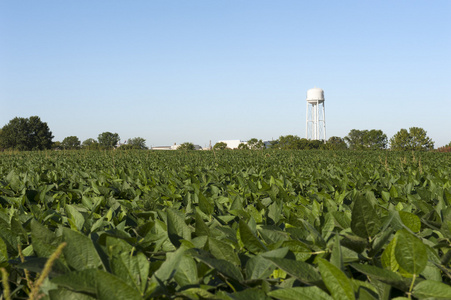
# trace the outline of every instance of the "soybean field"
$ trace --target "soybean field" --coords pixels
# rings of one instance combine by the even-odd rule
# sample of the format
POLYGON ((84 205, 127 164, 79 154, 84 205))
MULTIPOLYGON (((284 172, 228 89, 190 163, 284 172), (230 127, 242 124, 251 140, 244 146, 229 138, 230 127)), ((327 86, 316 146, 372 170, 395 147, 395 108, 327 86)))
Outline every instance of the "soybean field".
POLYGON ((238 299, 451 299, 451 154, 435 152, 353 151, 146 151, 57 151, 0 153, 0 266, 2 270, 2 299, 238 299))

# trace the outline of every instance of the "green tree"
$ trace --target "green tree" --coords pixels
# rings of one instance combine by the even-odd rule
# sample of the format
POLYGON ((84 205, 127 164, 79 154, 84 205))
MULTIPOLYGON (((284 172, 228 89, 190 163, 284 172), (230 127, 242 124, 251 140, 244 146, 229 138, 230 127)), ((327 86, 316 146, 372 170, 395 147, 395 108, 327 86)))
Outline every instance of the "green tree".
POLYGON ((245 143, 241 143, 238 145, 238 149, 243 150, 249 150, 249 146, 245 143))
POLYGON ((348 144, 351 150, 368 150, 368 149, 372 150, 385 149, 387 146, 387 137, 382 130, 374 130, 376 129, 368 130, 362 130, 352 129, 349 133, 344 139, 348 144))
POLYGON ((127 144, 132 146, 133 149, 147 149, 146 142, 146 141, 144 138, 140 137, 136 137, 134 138, 130 138, 127 142, 127 144))
POLYGON ((333 136, 328 139, 328 140, 325 147, 329 150, 344 150, 348 149, 346 142, 342 138, 335 136, 333 136))
POLYGON ((355 129, 352 129, 346 137, 344 137, 344 140, 348 143, 349 147, 349 149, 354 150, 360 150, 364 149, 364 142, 363 138, 364 134, 364 131, 359 130, 355 129))
POLYGON ((257 138, 253 138, 249 140, 248 140, 247 144, 249 148, 249 149, 256 150, 260 150, 265 149, 265 145, 261 139, 259 141, 257 138))
POLYGON ((64 138, 64 139, 61 144, 61 146, 65 149, 79 149, 81 144, 79 138, 75 136, 71 136, 64 138))
POLYGON ((95 149, 99 149, 99 145, 97 141, 96 140, 92 138, 89 138, 84 141, 83 140, 82 147, 85 149, 93 150, 95 149))
POLYGON ((324 146, 324 141, 322 140, 310 140, 304 138, 300 139, 299 148, 300 149, 305 149, 309 150, 316 149, 322 149, 326 146, 324 146))
POLYGON ((277 139, 275 140, 271 140, 269 143, 269 148, 272 149, 279 149, 279 140, 277 139))
POLYGON ((363 144, 365 149, 378 150, 386 149, 388 141, 386 134, 384 134, 382 130, 377 130, 373 129, 371 130, 365 130, 364 133, 363 140, 363 144))
POLYGON ((301 140, 298 136, 294 135, 288 135, 286 136, 280 136, 276 147, 279 149, 288 150, 301 149, 302 145, 302 141, 301 140))
POLYGON ((22 118, 16 117, 3 127, 0 136, 0 146, 5 149, 7 148, 19 150, 39 150, 50 149, 52 146, 52 142, 53 136, 46 122, 42 122, 38 116, 33 116, 29 118, 22 118))
POLYGON ((404 129, 399 130, 390 140, 390 145, 392 150, 419 150, 421 151, 434 149, 434 143, 431 138, 427 137, 427 132, 423 128, 415 127, 411 127, 408 131, 404 129))
POLYGON ((182 143, 177 149, 178 150, 186 150, 184 151, 191 150, 195 150, 195 148, 194 144, 189 142, 184 142, 186 143, 182 143))
POLYGON ((62 147, 62 143, 60 141, 56 141, 52 143, 52 149, 55 150, 60 150, 64 147, 62 147))
POLYGON ((98 142, 101 147, 108 149, 114 148, 118 143, 120 139, 119 135, 116 133, 106 132, 102 132, 104 133, 99 134, 98 138, 98 142))
POLYGON ((220 142, 216 143, 213 147, 213 149, 218 150, 222 150, 227 149, 227 143, 223 142, 220 142))

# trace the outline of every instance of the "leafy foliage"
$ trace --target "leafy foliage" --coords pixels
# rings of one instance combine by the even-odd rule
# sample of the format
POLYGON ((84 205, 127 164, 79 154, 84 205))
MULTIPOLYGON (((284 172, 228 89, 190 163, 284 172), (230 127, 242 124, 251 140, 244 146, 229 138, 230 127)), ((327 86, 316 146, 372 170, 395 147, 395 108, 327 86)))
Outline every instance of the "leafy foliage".
POLYGON ((253 139, 248 140, 247 144, 249 148, 249 149, 254 150, 260 150, 265 149, 265 145, 261 139, 260 140, 256 138, 251 138, 253 139))
POLYGON ((416 127, 412 127, 407 131, 406 129, 402 129, 395 134, 390 140, 391 148, 393 150, 432 150, 434 147, 434 143, 431 138, 427 137, 427 132, 422 128, 416 127))
POLYGON ((144 138, 140 137, 134 137, 136 138, 131 138, 127 141, 127 145, 131 145, 133 149, 143 149, 141 150, 147 149, 146 142, 146 141, 144 138))
POLYGON ((316 140, 308 140, 304 138, 301 138, 295 135, 288 135, 286 136, 280 136, 278 140, 272 141, 271 146, 272 149, 293 150, 297 150, 318 149, 322 149, 324 146, 324 141, 316 140))
POLYGON ((29 118, 22 118, 16 117, 3 127, 0 133, 0 147, 5 149, 26 150, 42 150, 51 148, 53 136, 46 122, 42 122, 38 116, 32 116, 29 118))
POLYGON ((88 149, 93 148, 95 148, 93 147, 98 148, 98 143, 95 139, 91 138, 89 138, 84 141, 83 142, 82 144, 83 148, 88 149))
POLYGON ((345 141, 341 138, 336 136, 331 136, 327 141, 326 145, 326 149, 331 150, 344 150, 348 149, 348 147, 345 141))
POLYGON ((213 147, 214 150, 222 150, 227 149, 227 143, 223 142, 220 142, 216 143, 213 147))
POLYGON ((241 143, 238 145, 238 149, 243 150, 248 150, 250 149, 248 145, 245 143, 241 143))
POLYGON ((373 129, 371 130, 362 130, 352 129, 349 133, 344 139, 348 144, 351 150, 381 150, 387 148, 387 136, 380 130, 373 129))
POLYGON ((195 148, 194 144, 189 142, 187 142, 180 144, 180 146, 176 149, 179 150, 195 150, 195 148))
POLYGON ((61 146, 65 149, 76 149, 80 148, 80 144, 81 144, 78 138, 79 137, 74 136, 71 136, 67 137, 62 141, 61 146))
POLYGON ((98 142, 100 146, 107 149, 111 149, 117 145, 120 140, 119 134, 115 133, 108 132, 104 132, 98 135, 98 142))
POLYGON ((29 271, 31 281, 35 281, 47 261, 63 242, 67 243, 39 290, 42 295, 51 299, 353 299, 427 298, 451 299, 451 232, 451 159, 447 153, 431 152, 343 151, 269 151, 257 151, 125 151, 79 151, 0 153, 0 265, 8 272, 12 298, 27 298, 31 291, 25 279, 25 270, 29 271), (19 251, 25 256, 22 263, 19 251))

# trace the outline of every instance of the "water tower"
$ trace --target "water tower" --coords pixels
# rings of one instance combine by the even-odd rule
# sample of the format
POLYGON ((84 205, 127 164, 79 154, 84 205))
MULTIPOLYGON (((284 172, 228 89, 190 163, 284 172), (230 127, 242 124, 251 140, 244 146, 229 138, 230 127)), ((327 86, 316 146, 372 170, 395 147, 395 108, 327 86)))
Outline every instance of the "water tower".
POLYGON ((324 91, 317 87, 307 90, 307 97, 306 126, 306 138, 310 140, 322 140, 326 143, 326 136, 325 113, 325 106, 324 91))

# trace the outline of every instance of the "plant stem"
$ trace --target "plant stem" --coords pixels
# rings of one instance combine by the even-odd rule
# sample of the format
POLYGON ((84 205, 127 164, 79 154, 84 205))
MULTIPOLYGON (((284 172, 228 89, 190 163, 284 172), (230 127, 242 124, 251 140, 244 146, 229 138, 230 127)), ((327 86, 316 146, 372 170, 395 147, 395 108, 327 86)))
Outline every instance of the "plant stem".
POLYGON ((416 274, 413 274, 413 278, 410 286, 408 294, 408 298, 411 299, 411 296, 414 284, 416 278, 416 274))
POLYGON ((10 288, 8 280, 8 274, 5 268, 1 268, 2 275, 3 291, 3 295, 5 300, 11 300, 10 293, 10 288))
MULTIPOLYGON (((27 284, 30 290, 32 290, 33 286, 33 283, 30 278, 30 274, 28 270, 26 269, 24 269, 25 276, 26 278, 27 284)), ((21 245, 19 243, 18 245, 18 249, 20 258, 22 263, 26 262, 25 261, 25 258, 23 254, 21 245)))

